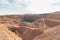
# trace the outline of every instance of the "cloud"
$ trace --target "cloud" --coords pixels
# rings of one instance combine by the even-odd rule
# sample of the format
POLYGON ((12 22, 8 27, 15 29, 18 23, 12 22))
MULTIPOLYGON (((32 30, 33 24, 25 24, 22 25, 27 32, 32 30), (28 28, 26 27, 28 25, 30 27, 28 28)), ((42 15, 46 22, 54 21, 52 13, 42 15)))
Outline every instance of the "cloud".
POLYGON ((31 0, 31 4, 29 8, 30 11, 31 9, 31 13, 39 13, 37 14, 42 13, 48 13, 60 10, 59 8, 58 10, 59 7, 52 6, 52 4, 59 1, 60 0, 31 0))
POLYGON ((56 2, 51 5, 53 6, 60 6, 60 2, 56 2))
POLYGON ((27 10, 27 6, 28 8, 29 4, 28 0, 0 0, 0 12, 3 12, 1 11, 6 12, 16 12, 25 13, 27 10))
POLYGON ((19 11, 23 12, 27 11, 27 7, 30 5, 28 0, 15 0, 13 8, 17 10, 15 11, 19 11))
POLYGON ((12 10, 12 4, 8 3, 10 2, 6 0, 0 0, 0 13, 1 11, 5 12, 3 11, 8 11, 12 10))
POLYGON ((16 13, 14 14, 19 13, 17 14, 22 13, 24 14, 25 13, 39 13, 37 14, 42 13, 47 13, 51 12, 58 11, 60 10, 60 0, 0 0, 0 12, 5 13, 12 13, 12 14, 16 13))

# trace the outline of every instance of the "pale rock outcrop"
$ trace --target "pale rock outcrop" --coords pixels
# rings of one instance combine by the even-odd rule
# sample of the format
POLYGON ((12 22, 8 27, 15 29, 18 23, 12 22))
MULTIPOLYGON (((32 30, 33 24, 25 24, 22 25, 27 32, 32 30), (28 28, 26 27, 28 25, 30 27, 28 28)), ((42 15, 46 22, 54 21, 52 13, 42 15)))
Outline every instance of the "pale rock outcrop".
POLYGON ((6 25, 4 24, 0 24, 0 40, 22 40, 22 38, 17 36, 16 34, 9 30, 8 30, 6 25))

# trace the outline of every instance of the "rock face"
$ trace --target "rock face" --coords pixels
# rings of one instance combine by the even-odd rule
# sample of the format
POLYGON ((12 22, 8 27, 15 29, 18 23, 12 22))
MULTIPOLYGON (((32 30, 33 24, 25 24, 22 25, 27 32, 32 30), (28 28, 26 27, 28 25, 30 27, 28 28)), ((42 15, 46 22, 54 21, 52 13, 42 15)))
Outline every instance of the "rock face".
POLYGON ((60 25, 60 12, 56 12, 54 13, 47 16, 45 16, 47 17, 43 19, 45 20, 40 20, 43 18, 39 19, 38 19, 32 23, 39 25, 39 26, 44 25, 45 22, 46 26, 50 27, 54 27, 55 26, 60 25))
POLYGON ((55 26, 60 25, 60 12, 56 12, 54 13, 49 15, 44 19, 46 20, 44 20, 46 25, 50 27, 51 27, 55 26))
POLYGON ((39 19, 37 21, 34 22, 39 24, 39 23, 42 23, 42 25, 44 25, 43 28, 41 28, 43 30, 43 33, 38 36, 35 37, 33 40, 60 40, 60 14, 59 13, 52 14, 47 16, 46 18, 43 18, 43 20, 41 21, 41 19, 39 19), (44 31, 43 29, 45 29, 44 31), (45 26, 46 25, 46 27, 45 26), (43 23, 42 22, 43 22, 43 23))
POLYGON ((14 25, 13 27, 9 27, 10 30, 15 32, 16 34, 17 35, 22 37, 23 39, 24 40, 32 40, 37 36, 43 32, 37 27, 37 28, 25 26, 15 27, 14 25), (15 30, 12 30, 13 29, 15 30))
POLYGON ((59 25, 60 25, 60 20, 48 19, 46 19, 44 20, 46 25, 49 27, 53 27, 59 25))
POLYGON ((16 31, 16 32, 18 35, 21 34, 23 39, 26 40, 32 40, 37 36, 43 32, 37 28, 31 28, 25 27, 21 27, 17 30, 16 31))
POLYGON ((0 24, 0 40, 22 40, 22 38, 17 36, 16 34, 7 29, 6 25, 2 24, 0 24))
POLYGON ((45 32, 40 35, 36 37, 34 37, 36 38, 32 40, 60 40, 60 25, 53 27, 43 31, 45 32))

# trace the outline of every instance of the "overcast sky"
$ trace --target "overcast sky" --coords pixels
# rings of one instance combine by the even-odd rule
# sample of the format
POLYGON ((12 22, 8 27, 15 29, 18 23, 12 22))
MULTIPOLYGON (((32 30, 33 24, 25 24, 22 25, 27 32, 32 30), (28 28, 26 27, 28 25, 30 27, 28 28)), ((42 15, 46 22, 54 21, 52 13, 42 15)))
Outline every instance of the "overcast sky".
POLYGON ((0 0, 0 14, 4 15, 9 14, 21 14, 30 13, 34 14, 35 12, 35 14, 48 13, 58 11, 60 11, 60 0, 0 0))

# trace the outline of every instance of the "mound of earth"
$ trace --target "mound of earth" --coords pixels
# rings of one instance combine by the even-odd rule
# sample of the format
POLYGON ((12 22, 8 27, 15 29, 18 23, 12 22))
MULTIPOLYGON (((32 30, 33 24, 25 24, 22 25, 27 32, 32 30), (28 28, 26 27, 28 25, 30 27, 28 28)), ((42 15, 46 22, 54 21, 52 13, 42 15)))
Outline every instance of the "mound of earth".
POLYGON ((60 20, 60 12, 56 12, 51 14, 47 16, 46 15, 46 19, 51 19, 60 20))
POLYGON ((59 25, 60 25, 60 20, 50 19, 42 18, 40 19, 39 19, 33 22, 33 23, 39 27, 43 27, 44 25, 48 27, 53 27, 59 25))
POLYGON ((46 25, 46 26, 50 27, 54 27, 58 25, 60 25, 60 20, 49 19, 45 19, 44 21, 46 25))
POLYGON ((32 40, 60 40, 60 25, 54 27, 44 30, 44 32, 43 33, 36 37, 34 37, 36 38, 32 40))
POLYGON ((15 16, 11 15, 13 16, 9 15, 4 15, 6 16, 0 16, 0 23, 5 23, 6 24, 7 23, 17 25, 21 24, 20 23, 21 18, 17 17, 19 16, 15 16))
POLYGON ((42 33, 41 29, 40 31, 39 28, 32 28, 24 27, 20 27, 17 31, 16 29, 16 33, 18 34, 18 37, 21 33, 22 35, 23 40, 32 40, 37 36, 42 33))
POLYGON ((43 27, 44 23, 44 19, 43 21, 42 18, 41 19, 37 19, 37 20, 33 22, 34 25, 38 27, 43 27))
POLYGON ((37 36, 43 32, 44 31, 39 30, 41 29, 37 27, 33 27, 23 26, 17 26, 19 27, 15 26, 11 26, 7 28, 10 28, 8 29, 16 33, 17 35, 22 37, 23 39, 24 40, 31 40, 35 38, 37 36))
POLYGON ((8 27, 4 24, 0 24, 0 40, 22 40, 22 38, 17 36, 17 35, 6 28, 8 27))

